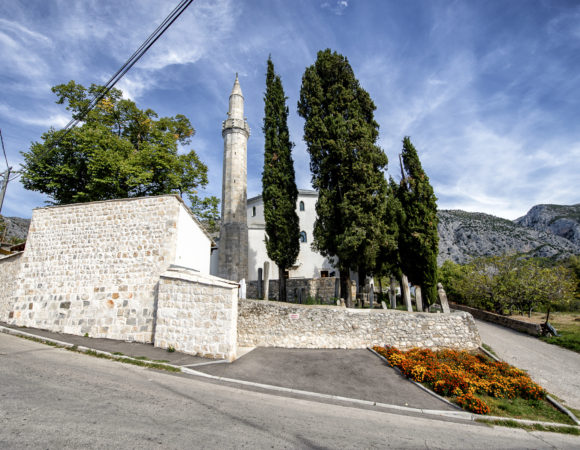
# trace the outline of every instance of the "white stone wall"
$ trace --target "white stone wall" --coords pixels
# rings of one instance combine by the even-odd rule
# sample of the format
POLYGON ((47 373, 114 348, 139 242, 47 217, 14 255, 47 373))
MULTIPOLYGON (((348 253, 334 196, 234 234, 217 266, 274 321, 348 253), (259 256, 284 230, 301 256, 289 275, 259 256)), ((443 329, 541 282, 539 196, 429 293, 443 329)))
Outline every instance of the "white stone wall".
POLYGON ((214 358, 233 360, 236 356, 238 291, 238 285, 216 277, 183 270, 169 270, 161 276, 158 294, 157 317, 155 331, 155 346, 163 348, 171 347, 180 352, 214 358))
POLYGON ((293 348, 363 348, 376 345, 391 345, 403 350, 415 347, 438 349, 446 348, 471 350, 477 348, 481 342, 478 331, 472 316, 464 312, 448 314, 410 313, 402 311, 388 310, 349 309, 341 307, 299 305, 268 301, 248 300, 240 300, 238 308, 238 346, 255 346, 293 348))
MULTIPOLYGON (((300 250, 295 267, 289 271, 290 278, 317 278, 321 276, 321 271, 324 270, 330 273, 334 271, 337 277, 340 272, 332 266, 327 258, 312 250, 311 245, 313 241, 313 231, 316 214, 315 206, 317 199, 317 191, 299 190, 296 208, 300 224, 300 230, 305 232, 307 241, 300 243, 300 250), (299 210, 301 201, 304 205, 304 211, 299 210)), ((265 261, 270 261, 270 279, 278 279, 278 267, 268 258, 265 243, 265 230, 264 205, 261 195, 247 200, 247 216, 249 231, 248 262, 249 268, 249 280, 258 280, 258 269, 263 267, 265 261)))
MULTIPOLYGON (((34 210, 26 248, 22 258, 21 282, 16 291, 16 301, 8 319, 8 323, 73 334, 152 343, 156 289, 159 277, 170 265, 176 263, 179 219, 185 206, 176 195, 163 196, 96 202, 38 209, 34 210)), ((193 250, 179 249, 184 254, 193 250)), ((207 249, 209 253, 209 236, 207 249)))
POLYGON ((16 288, 19 284, 19 276, 21 265, 22 252, 0 259, 0 321, 5 322, 8 320, 9 314, 13 309, 14 301, 16 300, 15 293, 16 288))
POLYGON ((192 215, 188 208, 183 207, 179 209, 178 218, 177 232, 176 255, 174 264, 194 269, 202 273, 209 274, 210 268, 211 240, 200 224, 192 215))

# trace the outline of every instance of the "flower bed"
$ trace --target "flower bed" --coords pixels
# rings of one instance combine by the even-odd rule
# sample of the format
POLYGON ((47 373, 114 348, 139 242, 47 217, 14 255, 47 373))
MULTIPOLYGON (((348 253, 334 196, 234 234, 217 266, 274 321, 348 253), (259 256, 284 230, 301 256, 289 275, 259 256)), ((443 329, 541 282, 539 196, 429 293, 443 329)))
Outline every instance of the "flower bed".
POLYGON ((399 368, 404 375, 420 383, 424 383, 440 395, 446 396, 465 409, 478 414, 486 414, 490 413, 490 407, 477 395, 509 399, 519 398, 536 400, 545 398, 547 392, 531 380, 525 372, 504 362, 489 361, 484 355, 474 355, 464 351, 444 350, 435 352, 428 349, 413 349, 403 352, 393 347, 373 347, 375 351, 385 357, 392 366, 399 368))

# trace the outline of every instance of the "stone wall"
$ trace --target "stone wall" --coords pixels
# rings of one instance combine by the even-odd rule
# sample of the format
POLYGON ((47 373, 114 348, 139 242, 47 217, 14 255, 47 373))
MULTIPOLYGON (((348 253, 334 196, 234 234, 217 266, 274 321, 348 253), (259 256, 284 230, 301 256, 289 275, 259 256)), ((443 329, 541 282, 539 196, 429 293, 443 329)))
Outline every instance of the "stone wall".
POLYGON ((13 308, 13 303, 15 299, 14 294, 16 288, 19 284, 18 278, 21 266, 21 260, 23 253, 18 253, 0 259, 0 298, 4 298, 6 301, 0 301, 0 321, 6 322, 9 314, 13 308))
MULTIPOLYGON (((327 304, 334 304, 333 300, 336 296, 336 285, 338 278, 332 277, 326 277, 324 278, 290 278, 286 280, 288 301, 294 303, 300 303, 300 299, 304 304, 308 297, 315 299, 327 304)), ((246 297, 252 299, 258 299, 258 281, 250 281, 247 285, 246 297)), ((273 280, 269 280, 269 300, 278 300, 279 288, 277 279, 273 280)))
POLYGON ((418 347, 435 349, 448 348, 473 350, 482 343, 472 315, 464 312, 447 314, 411 313, 402 311, 390 310, 348 309, 341 307, 300 305, 277 302, 250 300, 240 300, 238 307, 238 345, 293 348, 364 348, 375 345, 391 345, 403 349, 418 347))
MULTIPOLYGON (((144 342, 152 342, 156 291, 159 277, 176 259, 176 248, 180 210, 186 207, 176 195, 117 200, 43 208, 34 210, 26 248, 21 259, 20 283, 14 294, 15 299, 6 298, 6 292, 0 294, 0 304, 14 303, 7 319, 8 323, 80 335, 144 342)), ((206 248, 191 248, 192 252, 209 252, 210 240, 207 236, 206 248)))
POLYGON ((469 312, 475 318, 507 327, 523 333, 529 334, 533 336, 537 336, 541 335, 542 329, 540 324, 531 323, 518 320, 511 317, 504 316, 455 303, 450 303, 450 307, 457 310, 469 312))
POLYGON ((154 344, 158 347, 165 348, 171 347, 180 352, 214 358, 233 360, 236 354, 238 293, 238 284, 214 277, 187 270, 170 270, 162 275, 159 284, 154 344))

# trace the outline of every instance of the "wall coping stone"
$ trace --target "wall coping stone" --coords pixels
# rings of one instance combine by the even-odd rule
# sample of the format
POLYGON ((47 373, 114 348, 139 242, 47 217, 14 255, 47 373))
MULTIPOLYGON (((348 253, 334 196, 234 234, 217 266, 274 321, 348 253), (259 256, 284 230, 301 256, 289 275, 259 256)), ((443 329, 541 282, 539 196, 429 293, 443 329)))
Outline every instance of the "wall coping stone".
POLYGON ((199 283, 199 284, 223 287, 233 289, 239 287, 238 283, 208 274, 204 274, 195 270, 183 267, 171 267, 159 276, 162 279, 175 279, 199 283))

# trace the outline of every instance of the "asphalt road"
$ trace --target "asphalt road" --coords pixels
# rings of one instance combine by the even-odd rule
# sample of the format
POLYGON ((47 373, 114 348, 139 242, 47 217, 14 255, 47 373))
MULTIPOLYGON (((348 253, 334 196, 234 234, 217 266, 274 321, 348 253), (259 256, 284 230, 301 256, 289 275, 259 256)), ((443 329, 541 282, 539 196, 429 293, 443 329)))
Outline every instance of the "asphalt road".
POLYGON ((150 370, 58 349, 0 333, 0 449, 36 448, 51 449, 74 448, 366 448, 579 448, 580 437, 486 426, 470 423, 445 422, 421 417, 403 416, 377 411, 277 396, 209 383, 189 377, 150 370))
POLYGON ((532 336, 480 320, 475 320, 483 342, 491 346, 498 356, 505 361, 528 372, 532 379, 553 394, 564 400, 564 404, 580 410, 580 354, 555 345, 546 343, 532 336))

